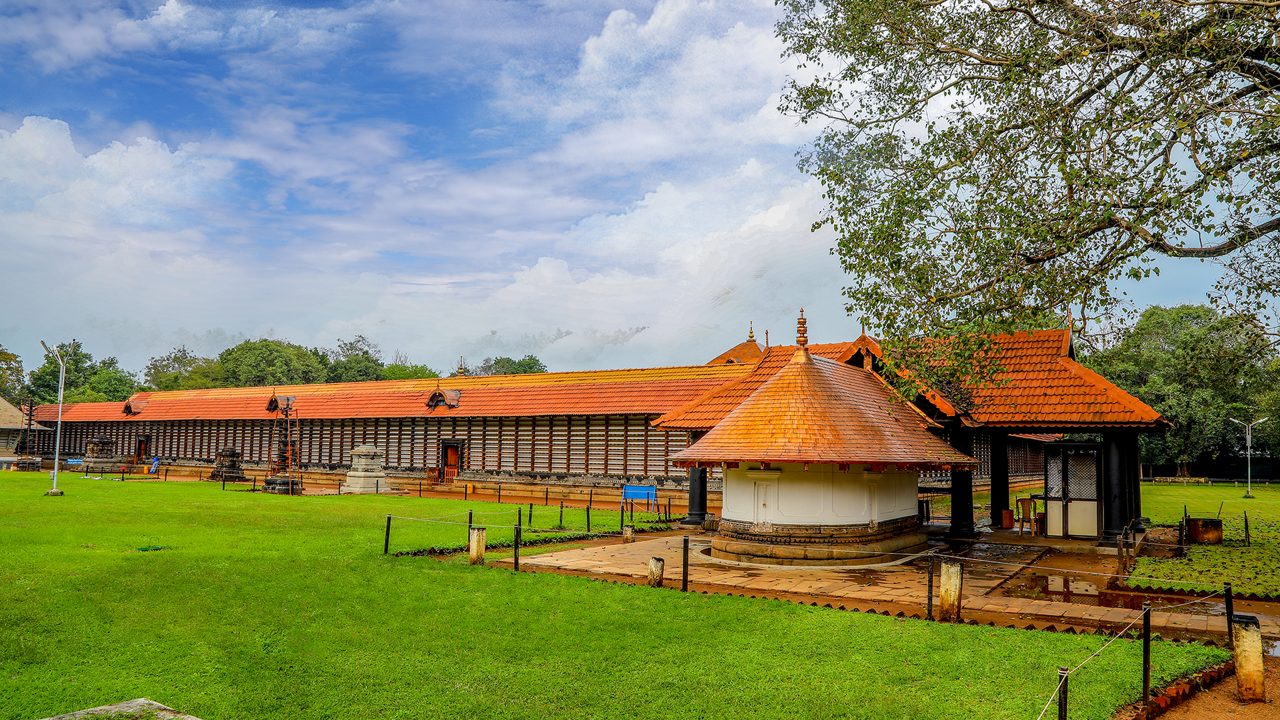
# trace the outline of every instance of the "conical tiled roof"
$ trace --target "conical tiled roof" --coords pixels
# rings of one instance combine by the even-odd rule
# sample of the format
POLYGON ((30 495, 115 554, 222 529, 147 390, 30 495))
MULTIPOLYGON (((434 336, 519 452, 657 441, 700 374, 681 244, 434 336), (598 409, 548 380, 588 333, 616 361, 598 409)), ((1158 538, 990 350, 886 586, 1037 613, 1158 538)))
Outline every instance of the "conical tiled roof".
POLYGON ((684 465, 708 462, 748 462, 842 464, 934 468, 976 465, 976 461, 952 448, 928 429, 935 426, 912 405, 904 401, 873 372, 811 354, 802 343, 789 362, 692 446, 674 455, 672 460, 684 465))

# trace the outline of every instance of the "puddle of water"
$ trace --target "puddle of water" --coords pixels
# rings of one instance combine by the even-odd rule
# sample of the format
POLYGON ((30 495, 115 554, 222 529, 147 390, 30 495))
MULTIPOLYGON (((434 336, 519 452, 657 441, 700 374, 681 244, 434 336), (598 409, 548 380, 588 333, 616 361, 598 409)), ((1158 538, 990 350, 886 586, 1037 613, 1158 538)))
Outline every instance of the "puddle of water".
POLYGON ((1144 602, 1150 602, 1155 611, 1165 610, 1167 606, 1178 606, 1167 610, 1171 612, 1220 616, 1225 614, 1225 608, 1222 602, 1212 599, 1188 603, 1188 598, 1180 596, 1114 591, 1098 587, 1095 583, 1066 575, 1030 574, 1024 573, 1014 578, 1002 588, 1004 595, 1094 606, 1140 610, 1144 602))

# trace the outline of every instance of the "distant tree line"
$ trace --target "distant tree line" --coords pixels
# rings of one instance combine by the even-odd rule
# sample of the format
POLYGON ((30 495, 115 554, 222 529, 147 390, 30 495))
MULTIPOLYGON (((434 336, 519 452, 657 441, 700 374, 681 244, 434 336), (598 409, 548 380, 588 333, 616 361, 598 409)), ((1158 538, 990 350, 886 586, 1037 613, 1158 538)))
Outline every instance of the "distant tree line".
MULTIPOLYGON (((121 401, 142 390, 191 390, 195 389, 436 378, 441 374, 425 364, 415 364, 399 351, 386 363, 380 348, 361 334, 330 348, 308 347, 280 340, 262 339, 245 341, 211 357, 198 356, 183 345, 149 360, 140 376, 121 367, 115 356, 96 361, 78 340, 57 345, 66 363, 65 402, 121 401)), ((45 357, 41 365, 25 374, 21 358, 0 345, 0 395, 17 406, 33 399, 38 404, 56 403, 59 368, 53 357, 45 357)), ((459 366, 469 375, 513 374, 547 372, 545 364, 532 354, 517 360, 507 357, 490 357, 474 367, 459 366)))
POLYGON ((1148 308, 1132 326, 1123 328, 1111 342, 1082 358, 1085 364, 1156 409, 1174 423, 1169 432, 1145 434, 1141 437, 1143 463, 1175 465, 1179 474, 1187 474, 1188 465, 1244 456, 1246 434, 1238 422, 1269 416, 1270 420, 1254 429, 1254 454, 1280 455, 1280 359, 1273 340, 1252 318, 1223 314, 1210 307, 1199 305, 1148 308))

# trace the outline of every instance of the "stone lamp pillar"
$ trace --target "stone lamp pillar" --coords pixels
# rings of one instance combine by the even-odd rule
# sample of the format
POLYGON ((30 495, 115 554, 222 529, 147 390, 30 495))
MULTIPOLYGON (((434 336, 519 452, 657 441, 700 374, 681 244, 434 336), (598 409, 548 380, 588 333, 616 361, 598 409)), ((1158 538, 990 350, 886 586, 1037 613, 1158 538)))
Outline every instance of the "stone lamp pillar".
POLYGON ((390 492, 386 475, 383 468, 384 453, 375 446, 367 444, 353 448, 351 466, 341 487, 342 494, 368 494, 390 492))

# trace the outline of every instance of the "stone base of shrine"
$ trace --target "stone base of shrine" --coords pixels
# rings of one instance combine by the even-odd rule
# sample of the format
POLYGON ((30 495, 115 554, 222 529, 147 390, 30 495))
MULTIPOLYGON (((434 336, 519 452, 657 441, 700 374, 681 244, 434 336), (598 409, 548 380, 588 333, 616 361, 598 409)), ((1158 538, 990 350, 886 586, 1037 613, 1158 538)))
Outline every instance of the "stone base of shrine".
POLYGON ((388 493, 393 491, 388 482, 385 474, 380 473, 376 475, 361 473, 349 472, 340 487, 341 494, 365 494, 388 493))
POLYGON ((738 562, 793 566, 853 566, 886 563, 904 559, 926 549, 927 537, 915 516, 873 525, 757 525, 740 521, 721 519, 717 536, 712 538, 710 554, 714 558, 738 562))

